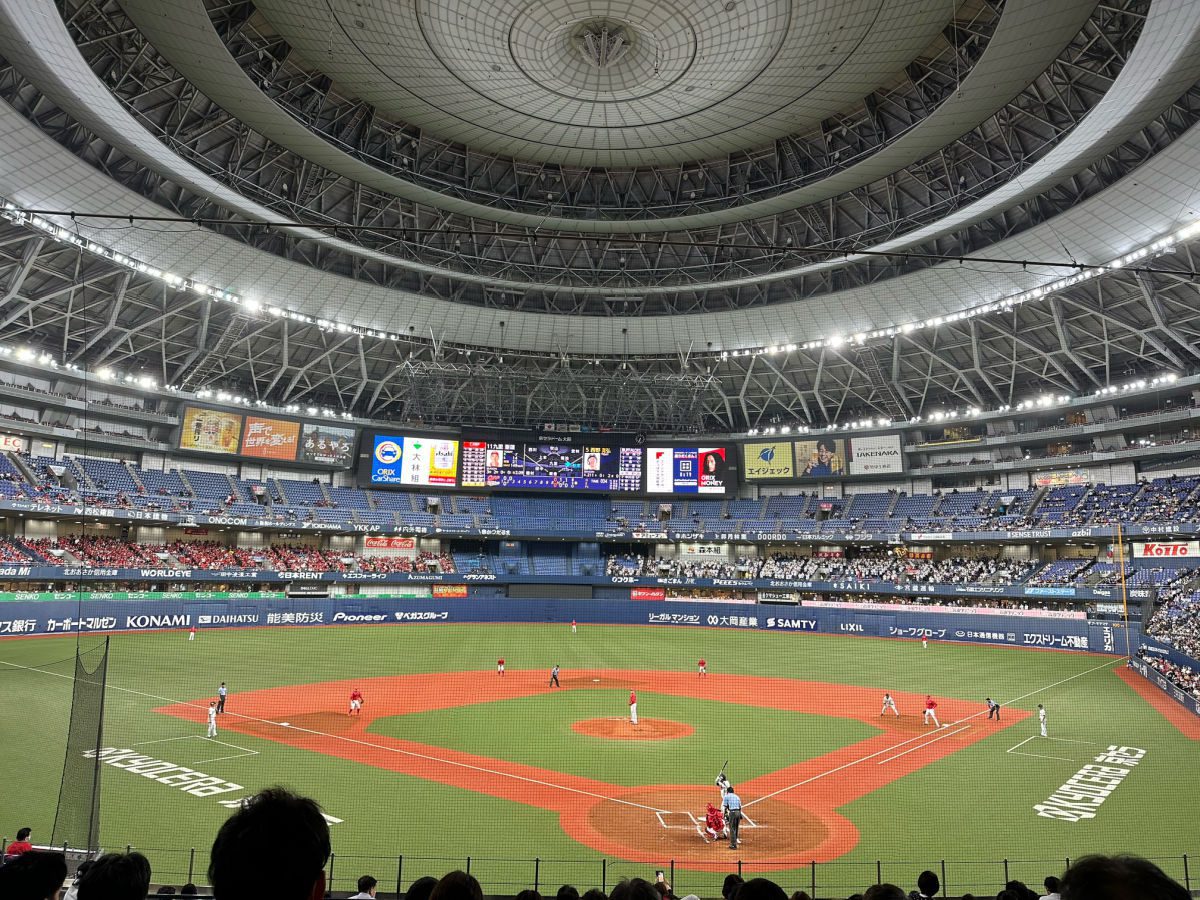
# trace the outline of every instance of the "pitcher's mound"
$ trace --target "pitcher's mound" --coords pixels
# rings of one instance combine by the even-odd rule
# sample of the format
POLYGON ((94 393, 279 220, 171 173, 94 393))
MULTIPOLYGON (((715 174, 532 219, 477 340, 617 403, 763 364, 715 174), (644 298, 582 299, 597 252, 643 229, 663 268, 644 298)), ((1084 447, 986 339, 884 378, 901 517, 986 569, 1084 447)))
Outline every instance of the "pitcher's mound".
POLYGON ((571 728, 576 732, 587 736, 623 740, 643 740, 647 741, 675 739, 691 735, 694 731, 693 727, 687 724, 668 720, 648 719, 640 719, 638 725, 634 726, 626 718, 597 718, 573 722, 571 728))

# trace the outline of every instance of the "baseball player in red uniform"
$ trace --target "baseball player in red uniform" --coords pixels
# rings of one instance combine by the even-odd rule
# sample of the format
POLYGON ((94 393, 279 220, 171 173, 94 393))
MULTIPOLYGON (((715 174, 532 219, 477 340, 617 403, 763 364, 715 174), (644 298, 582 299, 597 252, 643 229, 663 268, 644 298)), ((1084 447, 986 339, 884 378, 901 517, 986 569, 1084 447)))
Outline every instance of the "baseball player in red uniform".
POLYGON ((935 711, 938 704, 928 694, 925 700, 924 719, 924 724, 929 724, 931 718, 935 727, 940 727, 935 711))
POLYGON ((350 695, 349 701, 350 703, 348 715, 361 715, 361 708, 364 702, 363 695, 359 689, 355 687, 350 695))
POLYGON ((697 663, 698 667, 698 676, 706 676, 707 672, 707 667, 705 658, 700 658, 697 663))
POLYGON ((637 698, 636 691, 631 689, 629 703, 631 724, 635 726, 638 724, 637 705, 637 698))
POLYGON ((577 633, 577 622, 573 619, 571 623, 571 630, 572 634, 577 633))
POLYGON ((497 661, 497 674, 500 676, 504 676, 505 668, 505 659, 500 657, 497 661))
POLYGON ((709 803, 706 809, 705 823, 703 827, 697 826, 702 837, 708 842, 726 836, 726 829, 724 817, 720 809, 709 803))

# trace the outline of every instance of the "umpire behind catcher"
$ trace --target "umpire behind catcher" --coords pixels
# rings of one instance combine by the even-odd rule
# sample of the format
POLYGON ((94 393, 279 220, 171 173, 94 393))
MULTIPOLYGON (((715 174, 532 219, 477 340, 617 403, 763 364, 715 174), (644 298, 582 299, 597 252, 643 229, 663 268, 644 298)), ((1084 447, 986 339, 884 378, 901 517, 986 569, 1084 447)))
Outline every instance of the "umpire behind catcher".
POLYGON ((739 841, 739 828, 742 817, 742 802, 731 784, 726 788, 724 797, 723 806, 730 837, 730 849, 737 849, 739 841))

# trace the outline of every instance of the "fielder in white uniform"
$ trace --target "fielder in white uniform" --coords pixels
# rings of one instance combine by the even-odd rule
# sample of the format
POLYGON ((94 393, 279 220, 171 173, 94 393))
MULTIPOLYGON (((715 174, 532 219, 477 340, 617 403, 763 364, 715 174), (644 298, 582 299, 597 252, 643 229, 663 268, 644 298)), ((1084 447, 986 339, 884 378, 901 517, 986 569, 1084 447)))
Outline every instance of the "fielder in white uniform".
POLYGON ((1048 737, 1047 724, 1047 715, 1043 705, 1039 703, 1038 708, 1038 714, 1040 731, 1040 735, 1043 737, 1048 737))
POLYGON ((896 717, 900 717, 896 704, 890 693, 885 693, 883 697, 883 704, 880 715, 884 715, 889 708, 894 713, 896 717))
POLYGON ((208 709, 208 717, 207 738, 215 738, 217 735, 217 730, 216 719, 217 715, 216 702, 212 700, 208 709))
POLYGON ((723 771, 715 778, 715 783, 718 788, 719 794, 722 801, 723 802, 726 790, 730 787, 730 783, 723 771))

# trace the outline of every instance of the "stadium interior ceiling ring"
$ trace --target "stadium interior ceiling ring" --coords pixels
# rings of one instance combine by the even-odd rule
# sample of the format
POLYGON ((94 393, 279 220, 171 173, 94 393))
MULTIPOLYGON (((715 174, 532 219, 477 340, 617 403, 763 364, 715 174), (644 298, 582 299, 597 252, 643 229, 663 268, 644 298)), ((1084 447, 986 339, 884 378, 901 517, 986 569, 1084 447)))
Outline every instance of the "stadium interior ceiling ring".
POLYGON ((944 408, 1001 408, 1040 393, 1086 395, 1133 376, 1195 373, 1200 359, 1194 224, 1200 214, 1200 5, 1188 0, 724 0, 478 0, 175 0, 0 0, 0 194, 12 207, 0 230, 0 341, 50 354, 59 363, 136 372, 184 390, 216 389, 281 406, 304 401, 367 417, 489 423, 584 422, 652 431, 745 430, 775 423, 817 426, 856 418, 907 419, 944 408))

